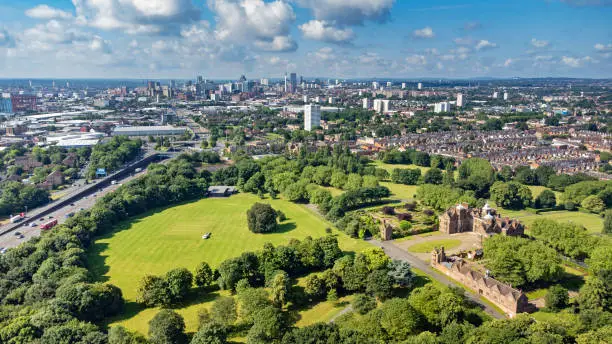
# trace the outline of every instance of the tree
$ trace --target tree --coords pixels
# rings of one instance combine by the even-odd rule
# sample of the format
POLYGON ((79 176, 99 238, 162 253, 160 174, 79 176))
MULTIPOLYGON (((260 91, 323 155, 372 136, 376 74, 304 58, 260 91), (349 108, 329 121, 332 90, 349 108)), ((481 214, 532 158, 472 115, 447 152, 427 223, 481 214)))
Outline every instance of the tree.
POLYGON ((545 297, 545 303, 547 308, 553 311, 558 311, 564 308, 568 305, 569 299, 568 290, 560 285, 552 285, 549 289, 545 297))
POLYGON ((358 174, 352 173, 348 175, 346 182, 343 187, 346 190, 356 190, 362 187, 363 182, 363 178, 358 174))
POLYGON ((137 302, 141 303, 148 307, 162 306, 169 305, 172 301, 169 290, 168 285, 166 280, 158 276, 149 275, 145 275, 141 281, 137 291, 137 302))
POLYGON ((247 218, 249 230, 255 233, 267 233, 275 231, 277 227, 277 213, 269 204, 255 203, 247 212, 247 218))
POLYGON ((167 283, 170 296, 174 302, 179 302, 183 300, 187 295, 192 285, 193 281, 193 275, 185 268, 177 268, 172 270, 168 271, 165 277, 167 283))
POLYGON ((128 331, 125 327, 121 326, 114 326, 109 329, 108 334, 108 344, 147 344, 146 338, 141 335, 137 333, 128 331))
POLYGON ((227 326, 233 325, 237 318, 236 305, 235 301, 233 297, 223 297, 215 301, 211 309, 211 312, 213 320, 218 323, 227 326))
POLYGON ((214 282, 214 274, 212 270, 207 262, 202 262, 196 267, 195 276, 195 284, 199 287, 206 287, 210 285, 214 282))
POLYGON ((227 327, 217 323, 210 323, 201 327, 195 334, 190 343, 191 344, 223 344, 227 343, 228 330, 227 327))
POLYGON ((183 317, 171 310, 164 309, 157 313, 149 322, 149 329, 148 333, 151 342, 155 344, 180 344, 188 342, 185 333, 185 325, 183 317))
POLYGON ((375 270, 367 277, 366 291, 381 300, 385 300, 391 296, 393 284, 393 279, 389 276, 387 271, 383 270, 375 270))
POLYGON ((609 285, 607 285, 599 278, 592 276, 586 278, 586 283, 580 288, 578 300, 581 309, 598 309, 608 311, 612 310, 612 292, 609 285))
POLYGON ((255 288, 249 287, 239 291, 238 296, 240 303, 239 309, 239 313, 241 320, 247 323, 253 323, 255 320, 255 316, 257 312, 271 304, 267 290, 262 288, 255 288))
POLYGON ((384 303, 381 309, 382 315, 380 319, 380 326, 384 329, 388 336, 396 341, 404 341, 411 335, 417 334, 423 327, 423 320, 421 315, 409 303, 407 299, 394 298, 384 303))
POLYGON ((586 197, 581 203, 582 208, 594 213, 599 213, 603 212, 606 208, 605 204, 601 198, 595 195, 591 195, 591 196, 586 197))
POLYGON ((527 187, 521 184, 514 182, 510 182, 506 183, 502 182, 495 182, 490 188, 491 199, 499 206, 509 209, 522 209, 530 205, 532 201, 532 197, 531 190, 527 187))
POLYGON ((354 310, 359 314, 363 315, 376 308, 377 304, 375 298, 370 295, 366 294, 356 294, 351 304, 354 310))
POLYGON ((392 171, 391 180, 395 183, 399 184, 412 185, 416 185, 421 175, 421 170, 417 168, 415 169, 401 169, 397 168, 392 171))
POLYGON ((441 170, 437 168, 430 168, 425 174, 423 178, 423 182, 427 184, 442 184, 443 182, 443 174, 441 170))
POLYGON ((556 196, 554 192, 550 190, 543 190, 536 198, 534 203, 535 207, 536 208, 540 209, 545 208, 554 208, 556 205, 556 196))
POLYGON ((287 328, 287 319, 282 311, 272 306, 268 306, 260 310, 254 317, 255 321, 248 333, 247 338, 247 343, 261 343, 263 344, 277 341, 277 340, 281 339, 287 328))
POLYGON ((291 283, 289 277, 287 273, 281 270, 275 274, 272 280, 271 284, 272 300, 273 304, 278 307, 282 307, 288 301, 288 297, 291 283))
POLYGON ((322 280, 315 274, 310 274, 312 275, 307 276, 305 280, 305 286, 304 290, 306 294, 310 296, 311 298, 316 299, 323 297, 325 294, 325 286, 322 280))
POLYGON ((377 177, 370 175, 366 175, 364 176, 363 177, 363 181, 362 186, 370 188, 379 186, 379 180, 377 177))
POLYGON ((604 219, 603 233, 606 234, 612 234, 612 210, 608 210, 605 214, 604 219))
POLYGON ((405 261, 397 260, 393 260, 389 265, 389 274, 393 279, 395 283, 402 287, 407 287, 411 286, 415 276, 411 269, 411 267, 409 263, 405 261))

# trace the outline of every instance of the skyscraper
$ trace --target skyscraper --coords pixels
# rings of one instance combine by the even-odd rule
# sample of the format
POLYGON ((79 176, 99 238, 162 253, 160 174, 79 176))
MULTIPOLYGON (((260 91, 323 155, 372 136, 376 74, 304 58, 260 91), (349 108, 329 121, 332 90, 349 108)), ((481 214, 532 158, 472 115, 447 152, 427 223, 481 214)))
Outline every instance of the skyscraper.
POLYGON ((508 93, 506 92, 504 92, 504 96, 503 97, 505 98, 503 98, 506 102, 508 99, 508 93))
POLYGON ((463 96, 462 93, 458 93, 457 95, 456 106, 458 107, 462 107, 464 102, 463 96))
POLYGON ((422 88, 422 83, 418 83, 418 90, 421 90, 422 88))
POLYGON ((434 112, 437 113, 446 112, 450 112, 451 108, 450 103, 446 102, 439 102, 441 103, 436 103, 434 107, 434 112))
POLYGON ((313 128, 320 126, 321 114, 321 109, 320 105, 308 104, 310 105, 305 105, 304 110, 304 129, 307 131, 312 131, 313 128))
POLYGON ((291 73, 290 76, 290 82, 291 88, 290 92, 292 93, 296 93, 297 89, 297 77, 296 73, 291 73))

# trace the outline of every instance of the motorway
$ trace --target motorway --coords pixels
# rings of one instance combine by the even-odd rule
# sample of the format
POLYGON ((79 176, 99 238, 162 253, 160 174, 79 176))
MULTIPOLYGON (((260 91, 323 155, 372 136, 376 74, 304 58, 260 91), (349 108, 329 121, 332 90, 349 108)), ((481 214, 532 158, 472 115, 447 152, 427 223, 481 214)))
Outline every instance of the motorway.
MULTIPOLYGON (((23 221, 27 223, 10 232, 0 236, 0 249, 16 247, 23 242, 35 237, 40 236, 41 232, 40 225, 54 218, 57 219, 60 224, 66 221, 66 215, 70 213, 76 213, 82 209, 88 209, 92 207, 97 199, 117 189, 120 185, 146 173, 146 170, 135 175, 130 175, 125 178, 117 180, 117 184, 100 188, 94 193, 84 196, 70 204, 52 212, 42 218, 37 215, 30 216, 26 215, 26 217, 23 221), (31 227, 31 223, 35 223, 36 227, 31 227), (20 238, 18 233, 24 236, 20 238)), ((5 227, 12 225, 10 223, 0 227, 0 232, 5 227)), ((36 212, 31 213, 35 214, 36 212)))

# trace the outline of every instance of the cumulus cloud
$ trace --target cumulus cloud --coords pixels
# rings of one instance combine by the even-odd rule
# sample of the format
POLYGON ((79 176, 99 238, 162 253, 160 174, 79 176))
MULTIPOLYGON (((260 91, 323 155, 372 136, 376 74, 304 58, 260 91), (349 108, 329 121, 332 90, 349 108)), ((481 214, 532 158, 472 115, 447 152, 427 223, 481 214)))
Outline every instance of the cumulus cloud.
POLYGON ((423 55, 419 55, 415 54, 415 55, 408 56, 405 60, 407 64, 412 65, 426 65, 427 63, 427 58, 423 55))
POLYGON ((193 4, 191 0, 72 0, 76 9, 77 19, 80 24, 86 25, 105 30, 123 30, 130 34, 167 34, 179 32, 178 26, 196 20, 200 17, 200 12, 193 4))
POLYGON ((292 24, 295 20, 295 15, 291 6, 283 1, 278 1, 267 3, 262 0, 242 0, 238 1, 226 0, 209 0, 209 7, 216 15, 217 24, 215 32, 217 39, 224 41, 242 43, 252 42, 256 48, 268 51, 293 51, 297 49, 297 44, 289 35, 292 24))
POLYGON ((604 44, 598 43, 594 45, 595 50, 596 50, 599 52, 607 52, 612 51, 612 43, 610 44, 604 44))
POLYGON ((90 42, 89 43, 89 48, 94 52, 106 54, 108 54, 112 53, 112 49, 111 46, 110 41, 102 39, 100 36, 94 36, 90 42))
POLYGON ((550 45, 549 41, 541 40, 535 39, 537 38, 532 38, 531 42, 530 43, 533 47, 538 48, 544 48, 549 46, 550 45))
POLYGON ((90 34, 73 27, 67 23, 55 20, 51 20, 48 22, 43 24, 39 24, 31 28, 25 30, 22 35, 23 37, 22 41, 28 49, 43 51, 53 50, 56 45, 65 45, 80 42, 88 41, 92 38, 90 34))
POLYGON ((354 32, 349 28, 341 29, 343 28, 337 28, 331 25, 328 22, 320 20, 312 20, 298 27, 300 28, 305 38, 332 43, 347 43, 353 40, 355 36, 354 32))
POLYGON ((577 58, 573 57, 563 56, 561 59, 561 63, 573 68, 578 68, 583 66, 588 63, 595 62, 590 56, 586 56, 581 58, 577 58))
POLYGON ((507 58, 509 59, 506 59, 503 65, 503 66, 507 68, 511 66, 515 61, 511 58, 507 58))
POLYGON ((429 38, 433 38, 435 35, 431 27, 424 27, 426 28, 416 30, 412 32, 413 37, 417 38, 421 38, 425 39, 429 38))
POLYGON ((329 47, 324 47, 313 53, 309 53, 309 56, 314 57, 318 60, 323 61, 331 61, 336 59, 335 53, 334 55, 333 53, 333 49, 329 47))
POLYGON ((390 11, 396 0, 352 0, 348 1, 336 0, 297 0, 298 4, 302 6, 311 9, 316 19, 334 22, 338 25, 363 25, 366 21, 370 21, 382 23, 387 21, 390 16, 390 11))
POLYGON ((26 10, 25 14, 29 17, 37 19, 47 19, 45 20, 54 19, 70 19, 73 17, 71 13, 49 6, 45 4, 42 4, 30 9, 26 10))
POLYGON ((534 60, 539 62, 542 61, 549 61, 553 59, 553 56, 551 55, 538 55, 536 56, 535 56, 534 60))
POLYGON ((481 50, 487 50, 492 49, 497 47, 497 43, 493 43, 487 40, 481 40, 476 44, 475 49, 480 51, 481 50))

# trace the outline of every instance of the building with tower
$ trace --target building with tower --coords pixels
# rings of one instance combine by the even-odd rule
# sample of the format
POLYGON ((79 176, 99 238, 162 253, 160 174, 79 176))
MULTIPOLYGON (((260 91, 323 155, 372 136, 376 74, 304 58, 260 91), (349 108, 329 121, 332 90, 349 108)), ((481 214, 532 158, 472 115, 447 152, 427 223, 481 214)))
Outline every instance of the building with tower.
POLYGON ((506 218, 502 218, 495 209, 490 207, 488 203, 482 208, 470 208, 467 203, 462 203, 450 208, 439 216, 439 230, 444 233, 448 234, 452 234, 470 232, 488 236, 496 234, 502 234, 510 236, 522 236, 524 233, 524 226, 517 220, 506 218))

